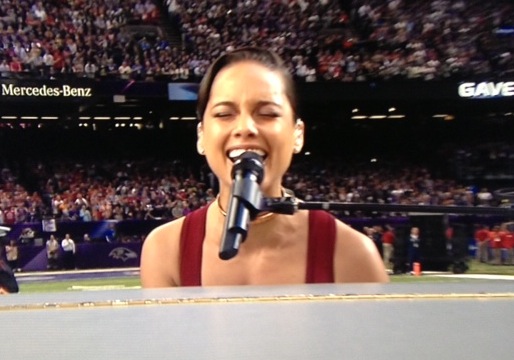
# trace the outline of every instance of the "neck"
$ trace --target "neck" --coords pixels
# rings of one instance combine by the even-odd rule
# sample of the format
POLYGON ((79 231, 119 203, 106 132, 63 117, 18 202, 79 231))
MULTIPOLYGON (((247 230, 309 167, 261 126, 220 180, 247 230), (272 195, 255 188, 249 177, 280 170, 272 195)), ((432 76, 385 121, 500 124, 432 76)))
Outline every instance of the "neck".
MULTIPOLYGON (((231 194, 230 196, 231 191, 229 187, 221 187, 218 195, 216 200, 219 206, 226 212, 228 208, 228 203, 229 205, 231 194)), ((284 188, 283 189, 280 185, 272 190, 270 190, 261 188, 263 198, 264 197, 277 197, 286 196, 286 192, 284 188)))
MULTIPOLYGON (((266 222, 272 219, 277 215, 276 213, 268 212, 260 212, 255 219, 250 222, 254 225, 266 222)), ((220 197, 219 195, 216 199, 217 206, 219 211, 223 217, 226 217, 227 213, 224 207, 221 205, 220 201, 220 197)))

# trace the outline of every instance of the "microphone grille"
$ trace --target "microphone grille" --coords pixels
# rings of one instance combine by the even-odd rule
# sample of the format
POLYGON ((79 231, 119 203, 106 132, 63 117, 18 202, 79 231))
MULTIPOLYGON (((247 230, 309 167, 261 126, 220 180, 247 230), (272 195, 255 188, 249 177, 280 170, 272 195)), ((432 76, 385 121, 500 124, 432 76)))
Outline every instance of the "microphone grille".
POLYGON ((250 151, 246 151, 237 158, 234 163, 232 170, 232 178, 238 173, 246 174, 244 173, 250 172, 257 176, 257 183, 261 183, 264 175, 264 171, 263 158, 258 154, 254 152, 250 151))

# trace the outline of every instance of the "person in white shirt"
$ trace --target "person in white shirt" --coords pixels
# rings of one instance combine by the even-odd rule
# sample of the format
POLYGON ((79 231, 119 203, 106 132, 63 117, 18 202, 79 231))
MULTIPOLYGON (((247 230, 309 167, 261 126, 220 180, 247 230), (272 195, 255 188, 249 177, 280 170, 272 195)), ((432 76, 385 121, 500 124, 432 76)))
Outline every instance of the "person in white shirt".
POLYGON ((75 258, 76 248, 75 243, 73 239, 71 239, 70 234, 66 234, 64 239, 61 241, 61 245, 63 252, 63 265, 65 269, 75 269, 75 258))
POLYGON ((58 241, 57 240, 54 235, 50 235, 50 239, 46 241, 46 247, 48 266, 46 267, 50 270, 57 270, 59 266, 59 262, 60 246, 58 241))
POLYGON ((16 240, 11 238, 9 244, 5 245, 5 249, 6 259, 10 267, 13 271, 14 272, 19 270, 18 267, 18 260, 19 252, 16 240))

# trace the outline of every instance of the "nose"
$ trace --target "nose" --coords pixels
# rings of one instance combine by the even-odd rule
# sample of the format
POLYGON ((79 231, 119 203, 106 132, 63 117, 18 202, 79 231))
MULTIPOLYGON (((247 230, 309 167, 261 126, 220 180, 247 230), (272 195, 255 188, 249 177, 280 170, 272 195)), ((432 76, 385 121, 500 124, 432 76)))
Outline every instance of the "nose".
POLYGON ((254 136, 258 133, 258 131, 255 120, 251 114, 247 114, 241 113, 238 117, 235 124, 234 131, 234 135, 239 137, 254 136))

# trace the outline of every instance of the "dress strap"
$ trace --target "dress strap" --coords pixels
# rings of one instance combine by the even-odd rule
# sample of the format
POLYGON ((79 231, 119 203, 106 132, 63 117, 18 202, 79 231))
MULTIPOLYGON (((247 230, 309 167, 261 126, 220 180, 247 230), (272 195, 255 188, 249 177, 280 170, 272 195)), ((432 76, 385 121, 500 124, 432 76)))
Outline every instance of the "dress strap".
POLYGON ((334 283, 334 254, 336 235, 336 222, 334 217, 330 214, 324 211, 318 210, 311 210, 309 213, 309 227, 308 250, 306 283, 334 283))
POLYGON ((206 219, 208 206, 205 206, 188 214, 185 218, 182 227, 180 238, 180 268, 181 286, 201 286, 202 251, 203 243, 205 235, 206 219))

